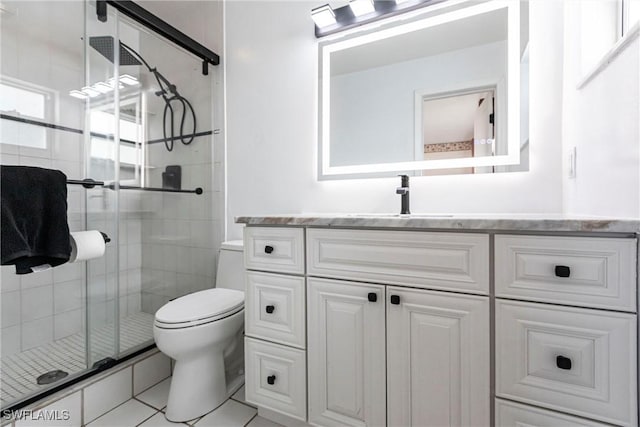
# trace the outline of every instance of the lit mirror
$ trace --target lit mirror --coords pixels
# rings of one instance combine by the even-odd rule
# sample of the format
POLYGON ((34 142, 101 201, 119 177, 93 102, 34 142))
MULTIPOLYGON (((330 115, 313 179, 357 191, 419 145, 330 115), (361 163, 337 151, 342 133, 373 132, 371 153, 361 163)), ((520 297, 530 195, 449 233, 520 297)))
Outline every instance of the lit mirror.
POLYGON ((507 1, 453 2, 457 7, 441 7, 436 13, 428 7, 418 13, 371 29, 336 37, 320 43, 320 97, 319 174, 321 179, 354 178, 391 175, 401 172, 416 175, 471 174, 528 170, 528 11, 526 2, 507 1))

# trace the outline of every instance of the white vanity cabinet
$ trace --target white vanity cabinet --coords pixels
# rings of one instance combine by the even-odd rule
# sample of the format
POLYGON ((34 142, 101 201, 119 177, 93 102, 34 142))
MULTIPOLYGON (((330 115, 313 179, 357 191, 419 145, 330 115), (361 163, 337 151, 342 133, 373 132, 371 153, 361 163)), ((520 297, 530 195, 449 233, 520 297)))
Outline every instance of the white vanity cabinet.
POLYGON ((489 299, 485 297, 394 287, 387 287, 387 418, 389 426, 488 426, 490 422, 490 350, 489 299))
POLYGON ((302 228, 260 228, 246 228, 244 233, 245 283, 245 393, 247 401, 266 409, 300 421, 307 421, 306 351, 304 253, 304 236, 302 228))
POLYGON ((385 375, 386 371, 385 352, 385 286, 314 278, 308 278, 308 343, 309 391, 309 422, 316 425, 329 426, 360 426, 365 425, 378 426, 385 425, 386 417, 385 375))
MULTIPOLYGON (((628 238, 550 236, 495 235, 495 282, 496 296, 495 325, 496 396, 619 426, 638 426, 638 408, 637 273, 637 239, 628 238)), ((535 411, 508 409, 504 420, 517 419, 516 423, 508 422, 508 426, 526 425, 532 417, 536 418, 535 411)), ((548 425, 551 415, 540 416, 540 426, 548 425)))
POLYGON ((245 234, 247 281, 246 314, 246 395, 249 402, 258 405, 261 414, 285 425, 422 427, 437 426, 553 427, 558 426, 638 426, 638 393, 637 240, 632 233, 600 235, 593 233, 510 234, 483 228, 479 232, 317 227, 298 227, 246 227, 245 234))
POLYGON ((307 229, 307 274, 307 278, 309 422, 314 425, 331 426, 488 426, 490 422, 490 346, 489 305, 488 290, 489 240, 487 234, 410 232, 406 231, 307 229), (461 294, 459 290, 482 295, 461 294))

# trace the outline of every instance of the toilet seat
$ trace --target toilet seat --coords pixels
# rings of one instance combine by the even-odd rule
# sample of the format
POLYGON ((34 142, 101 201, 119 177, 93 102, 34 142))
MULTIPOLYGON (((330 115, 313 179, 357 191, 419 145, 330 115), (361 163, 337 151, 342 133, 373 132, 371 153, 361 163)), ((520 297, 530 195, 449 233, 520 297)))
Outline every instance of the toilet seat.
POLYGON ((220 320, 241 311, 244 307, 244 292, 238 290, 213 288, 183 296, 167 303, 156 312, 155 319, 155 325, 160 328, 167 329, 175 329, 191 327, 220 320))

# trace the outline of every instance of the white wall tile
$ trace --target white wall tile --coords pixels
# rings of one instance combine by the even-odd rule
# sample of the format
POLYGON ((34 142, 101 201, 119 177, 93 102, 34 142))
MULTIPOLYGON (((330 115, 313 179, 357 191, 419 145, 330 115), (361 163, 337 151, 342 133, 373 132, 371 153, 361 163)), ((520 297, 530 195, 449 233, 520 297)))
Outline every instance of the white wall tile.
POLYGON ((80 263, 66 263, 57 267, 53 268, 53 281, 56 283, 60 283, 83 278, 84 273, 83 271, 84 263, 78 262, 80 263))
POLYGON ((10 327, 0 329, 1 346, 0 348, 2 358, 18 352, 21 350, 21 325, 18 325, 10 327))
POLYGON ((139 293, 135 294, 131 294, 127 296, 127 314, 129 315, 133 314, 138 313, 141 311, 141 295, 142 294, 139 293))
POLYGON ((125 317, 129 314, 128 309, 128 296, 124 295, 126 296, 120 296, 119 299, 119 317, 121 318, 125 317))
POLYGON ((119 267, 120 271, 125 270, 128 268, 128 257, 127 250, 128 246, 120 244, 118 247, 119 267))
POLYGON ((88 301, 91 305, 91 303, 102 302, 106 300, 107 296, 107 278, 104 274, 99 276, 92 277, 88 277, 87 284, 88 301))
POLYGON ((51 168, 56 169, 62 171, 66 175, 68 179, 79 179, 82 172, 82 167, 80 162, 60 160, 55 159, 51 161, 51 168))
POLYGON ((53 284, 53 269, 49 269, 44 271, 36 273, 25 274, 20 277, 21 281, 21 285, 22 289, 24 289, 47 285, 53 284))
POLYGON ((0 294, 1 306, 1 324, 3 328, 16 325, 21 322, 21 304, 20 300, 21 296, 21 291, 16 291, 12 292, 8 292, 0 294))
POLYGON ((23 289, 21 292, 21 317, 23 322, 31 321, 37 319, 53 315, 53 285, 40 286, 42 287, 23 289))
POLYGON ((6 266, 1 266, 0 271, 0 292, 11 292, 20 289, 20 276, 15 273, 15 266, 11 265, 6 266))
POLYGON ((36 320, 22 323, 22 339, 21 350, 24 351, 51 341, 53 340, 53 317, 49 316, 36 320))
MULTIPOLYGON (((119 291, 119 295, 124 296, 128 294, 128 271, 120 271, 119 276, 118 283, 119 291)), ((116 296, 114 295, 110 295, 109 293, 108 298, 112 298, 116 296)))
POLYGON ((79 391, 33 412, 31 419, 19 421, 15 423, 15 427, 65 427, 69 426, 78 427, 82 426, 81 392, 79 391), (55 414, 57 420, 52 420, 48 418, 55 414))
MULTIPOLYGON (((19 164, 22 166, 29 166, 45 168, 51 168, 51 159, 44 157, 48 155, 47 154, 46 150, 43 150, 42 157, 32 157, 20 155, 19 160, 19 164)), ((20 147, 21 151, 26 147, 20 147)), ((32 150, 38 150, 36 149, 29 149, 32 150)), ((33 154, 38 154, 34 152, 33 154)))
POLYGON ((57 340, 78 333, 82 331, 82 320, 83 310, 79 309, 75 310, 69 311, 63 313, 54 315, 54 340, 57 340))
POLYGON ((128 367, 87 387, 83 390, 84 396, 84 423, 90 422, 121 404, 125 402, 132 397, 132 367, 128 367))
POLYGON ((132 294, 141 292, 141 269, 139 268, 128 270, 128 287, 127 294, 132 294))
MULTIPOLYGON (((52 150, 51 154, 53 159, 62 160, 70 162, 81 162, 83 149, 83 138, 81 135, 77 135, 66 133, 57 132, 56 137, 54 137, 51 144, 52 150)), ((78 177, 73 179, 79 179, 78 177)))
POLYGON ((138 219, 130 220, 126 221, 127 232, 128 236, 128 244, 134 244, 141 243, 142 229, 142 220, 138 219))
POLYGON ((142 264, 142 244, 129 244, 127 247, 127 256, 128 254, 127 265, 128 269, 137 269, 141 268, 142 264))
POLYGON ((83 304, 83 280, 72 280, 72 281, 57 283, 53 285, 54 313, 57 314, 71 310, 80 309, 83 304))
POLYGON ((161 353, 157 353, 135 364, 133 368, 134 394, 137 394, 156 384, 171 375, 171 366, 170 359, 165 355, 161 353))

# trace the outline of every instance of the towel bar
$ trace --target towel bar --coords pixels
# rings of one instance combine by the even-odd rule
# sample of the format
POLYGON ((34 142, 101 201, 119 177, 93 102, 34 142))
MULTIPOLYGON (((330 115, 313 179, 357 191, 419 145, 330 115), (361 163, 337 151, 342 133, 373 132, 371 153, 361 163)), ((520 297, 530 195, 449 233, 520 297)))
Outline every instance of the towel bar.
MULTIPOLYGON (((170 189, 168 188, 141 187, 135 186, 119 185, 118 188, 121 189, 130 189, 146 191, 171 192, 176 193, 193 193, 199 195, 203 193, 203 189, 200 187, 198 187, 193 190, 170 189)), ((96 186, 100 186, 112 189, 116 189, 116 183, 106 183, 102 181, 97 181, 89 178, 82 180, 67 180, 67 184, 81 185, 85 188, 93 188, 96 186)))

